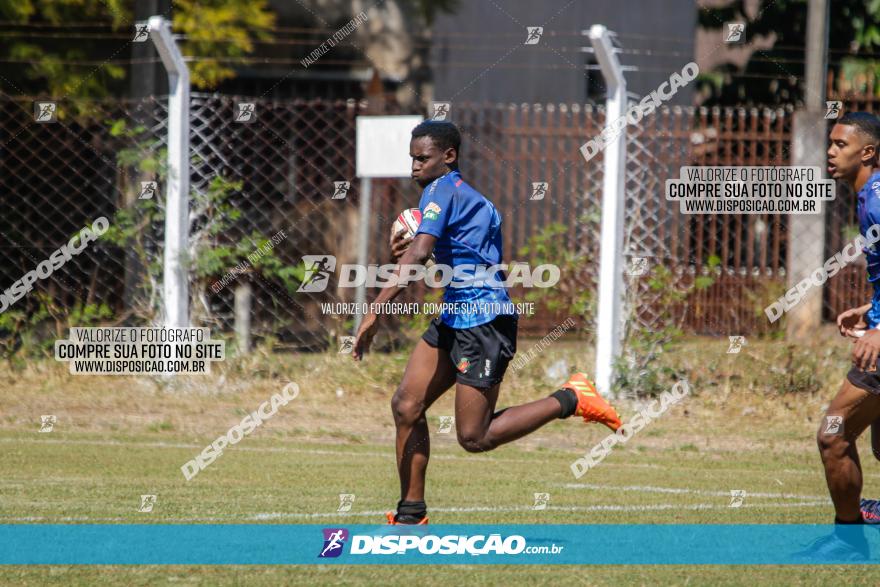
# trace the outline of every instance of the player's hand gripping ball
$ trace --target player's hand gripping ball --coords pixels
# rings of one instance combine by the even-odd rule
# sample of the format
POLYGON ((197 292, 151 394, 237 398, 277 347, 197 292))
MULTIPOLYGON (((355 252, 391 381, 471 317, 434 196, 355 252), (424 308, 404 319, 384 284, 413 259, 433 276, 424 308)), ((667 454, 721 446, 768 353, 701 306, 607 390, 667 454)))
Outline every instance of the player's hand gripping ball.
MULTIPOLYGON (((410 241, 417 231, 422 219, 421 211, 417 208, 410 208, 400 213, 392 226, 392 238, 391 242, 392 254, 395 260, 398 260, 408 246, 410 241)), ((433 253, 430 258, 425 262, 425 266, 430 267, 436 262, 433 253)))

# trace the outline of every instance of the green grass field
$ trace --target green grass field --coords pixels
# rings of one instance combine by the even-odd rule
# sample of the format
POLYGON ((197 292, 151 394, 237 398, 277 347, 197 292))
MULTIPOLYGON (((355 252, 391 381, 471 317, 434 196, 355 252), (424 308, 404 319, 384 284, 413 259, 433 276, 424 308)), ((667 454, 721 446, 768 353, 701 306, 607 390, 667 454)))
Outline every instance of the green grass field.
MULTIPOLYGON (((372 355, 358 367, 342 354, 294 355, 257 353, 250 358, 231 360, 206 377, 182 378, 171 385, 149 379, 70 376, 61 365, 46 360, 0 373, 0 516, 4 523, 379 523, 396 502, 398 489, 393 452, 393 426, 388 404, 407 355, 372 355), (188 483, 179 467, 289 381, 299 383, 301 395, 188 483), (152 513, 137 512, 141 494, 157 495, 152 513), (50 433, 39 433, 41 414, 57 415, 57 423, 50 433), (337 513, 341 492, 356 495, 351 512, 337 513)), ((846 370, 847 343, 826 334, 833 347, 809 346, 788 351, 782 343, 750 341, 739 355, 728 355, 726 340, 691 340, 674 348, 663 359, 689 378, 693 393, 579 480, 574 478, 568 465, 606 435, 605 429, 572 421, 556 421, 529 437, 485 455, 470 455, 457 446, 454 433, 437 434, 439 416, 453 414, 451 394, 431 409, 432 456, 427 497, 433 523, 826 523, 833 516, 813 439, 820 415, 846 370), (551 494, 546 510, 533 509, 535 492, 551 494), (741 507, 728 507, 734 489, 747 492, 741 507)), ((0 569, 1 584, 132 585, 413 584, 628 584, 738 585, 743 584, 878 584, 880 572, 869 567, 657 567, 356 567, 143 567, 9 567, 0 569)), ((579 343, 568 341, 556 343, 505 383, 500 406, 546 395, 559 382, 547 381, 543 368, 561 357, 582 368, 590 364, 579 343)), ((866 495, 880 495, 880 464, 864 453, 866 495)), ((624 422, 639 408, 638 399, 618 403, 624 422)))

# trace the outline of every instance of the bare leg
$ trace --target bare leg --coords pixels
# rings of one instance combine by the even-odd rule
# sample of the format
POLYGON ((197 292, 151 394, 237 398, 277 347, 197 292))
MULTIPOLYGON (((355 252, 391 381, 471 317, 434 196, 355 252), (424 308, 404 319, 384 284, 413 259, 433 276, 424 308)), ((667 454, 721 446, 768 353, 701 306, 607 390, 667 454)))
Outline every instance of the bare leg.
POLYGON ((860 497, 862 486, 862 473, 856 445, 857 438, 880 414, 880 397, 857 387, 845 380, 838 394, 832 401, 821 424, 817 437, 818 444, 826 475, 826 479, 838 519, 842 521, 854 521, 860 518, 860 497))
POLYGON ((871 424, 871 440, 872 450, 874 457, 878 460, 880 460, 880 421, 876 421, 871 424))
POLYGON ((455 410, 456 414, 456 426, 459 443, 469 452, 484 452, 527 435, 560 416, 561 412, 560 402, 551 396, 521 405, 507 408, 497 413, 494 410, 497 400, 500 384, 486 389, 482 389, 459 383, 456 386, 455 410))
POLYGON ((401 499, 408 501, 423 501, 426 472, 430 453, 429 431, 425 413, 432 403, 455 383, 456 370, 446 351, 432 347, 420 339, 412 353, 402 380, 393 397, 391 402, 397 433, 396 448, 397 462, 401 488, 401 499))

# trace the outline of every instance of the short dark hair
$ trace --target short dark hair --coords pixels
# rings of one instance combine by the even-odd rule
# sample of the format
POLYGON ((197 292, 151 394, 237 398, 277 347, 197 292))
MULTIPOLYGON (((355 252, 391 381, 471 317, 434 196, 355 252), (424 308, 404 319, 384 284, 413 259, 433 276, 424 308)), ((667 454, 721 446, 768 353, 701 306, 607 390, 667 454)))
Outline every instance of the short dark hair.
POLYGON ((857 111, 853 112, 848 112, 843 116, 837 120, 837 124, 854 126, 865 135, 876 145, 880 144, 880 118, 871 113, 862 111, 857 111))
POLYGON ((445 150, 449 148, 454 148, 458 154, 460 151, 461 135, 459 130, 453 122, 428 120, 417 125, 412 131, 412 139, 426 136, 430 137, 435 145, 440 149, 445 150))

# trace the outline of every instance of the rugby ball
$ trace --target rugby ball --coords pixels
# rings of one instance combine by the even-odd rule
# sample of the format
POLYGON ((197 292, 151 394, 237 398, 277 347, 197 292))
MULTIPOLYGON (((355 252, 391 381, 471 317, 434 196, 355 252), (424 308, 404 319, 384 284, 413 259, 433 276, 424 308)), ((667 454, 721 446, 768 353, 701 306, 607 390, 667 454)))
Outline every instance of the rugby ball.
MULTIPOLYGON (((405 210, 399 214, 392 226, 393 233, 396 234, 403 230, 405 231, 407 237, 413 237, 418 229, 422 219, 421 211, 417 208, 411 208, 405 210)), ((425 263, 425 267, 430 267, 435 263, 435 259, 433 253, 425 263)))
POLYGON ((406 230, 406 236, 411 237, 415 234, 422 219, 421 211, 417 208, 410 208, 400 213, 392 226, 394 234, 398 233, 402 230, 406 230))

